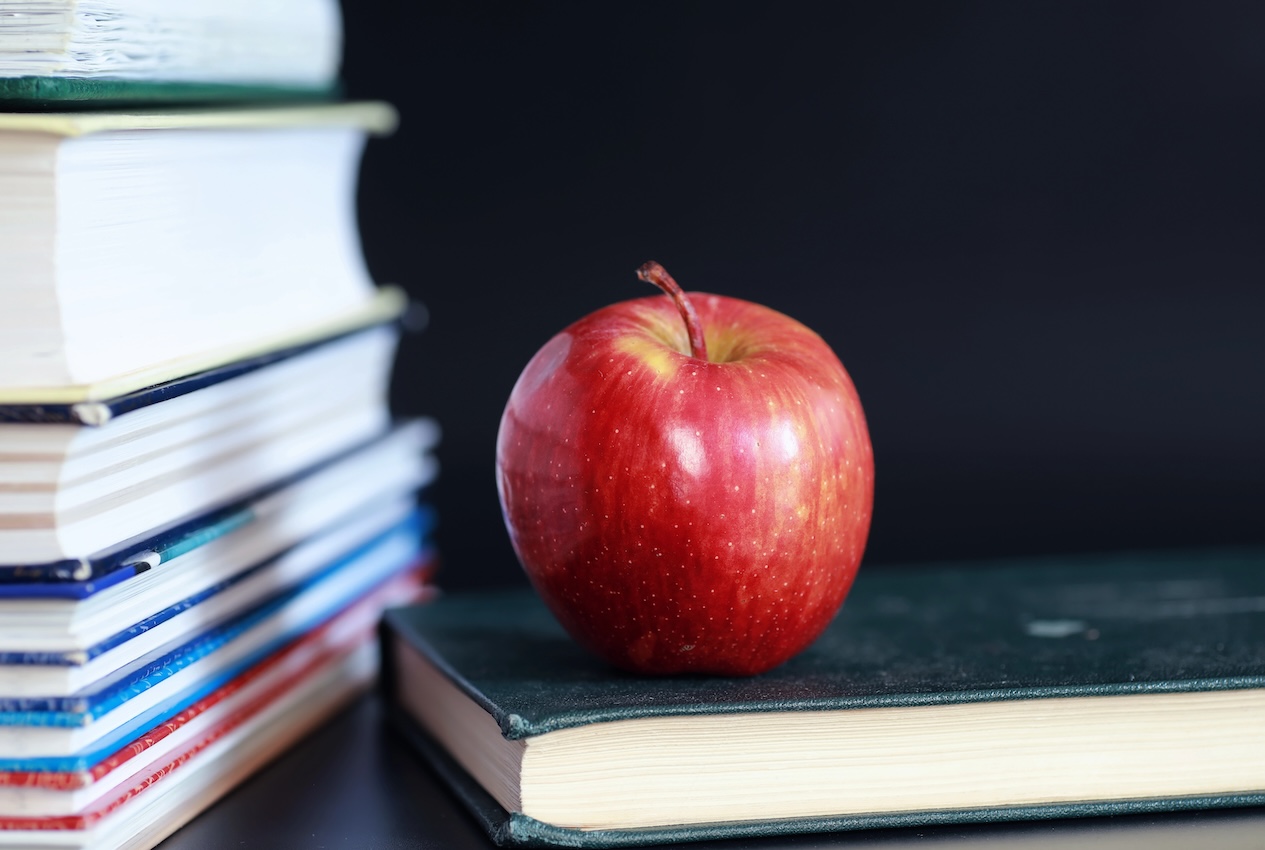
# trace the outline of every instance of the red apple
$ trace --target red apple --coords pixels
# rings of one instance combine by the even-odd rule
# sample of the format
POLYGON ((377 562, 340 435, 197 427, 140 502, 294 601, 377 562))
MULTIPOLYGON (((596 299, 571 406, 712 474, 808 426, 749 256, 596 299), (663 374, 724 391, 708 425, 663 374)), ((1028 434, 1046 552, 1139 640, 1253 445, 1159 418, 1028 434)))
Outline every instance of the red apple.
POLYGON ((577 641, 619 668, 641 673, 756 674, 782 663, 809 645, 833 618, 855 578, 869 530, 873 493, 873 453, 857 391, 838 358, 817 334, 793 319, 757 304, 718 295, 683 292, 658 263, 646 263, 637 274, 669 293, 614 304, 582 318, 550 340, 529 362, 513 389, 498 430, 496 460, 497 488, 511 541, 528 577, 557 619, 577 641))

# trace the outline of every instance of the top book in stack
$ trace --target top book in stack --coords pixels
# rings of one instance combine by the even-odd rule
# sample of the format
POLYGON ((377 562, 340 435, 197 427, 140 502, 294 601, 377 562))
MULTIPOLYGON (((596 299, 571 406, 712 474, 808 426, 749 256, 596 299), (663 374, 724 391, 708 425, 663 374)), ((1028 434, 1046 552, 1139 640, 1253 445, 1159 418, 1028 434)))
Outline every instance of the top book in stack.
POLYGON ((327 97, 336 91, 342 50, 342 21, 338 0, 7 0, 0 7, 0 99, 11 109, 48 108, 79 108, 117 103, 215 101, 267 98, 327 97))

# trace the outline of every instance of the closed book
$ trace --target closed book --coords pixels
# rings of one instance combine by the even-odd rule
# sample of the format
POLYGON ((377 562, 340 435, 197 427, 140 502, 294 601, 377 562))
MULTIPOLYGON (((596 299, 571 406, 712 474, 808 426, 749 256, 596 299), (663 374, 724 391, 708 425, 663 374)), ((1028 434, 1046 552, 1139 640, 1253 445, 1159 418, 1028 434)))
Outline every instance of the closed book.
POLYGON ((0 101, 12 108, 66 108, 152 102, 236 101, 327 96, 336 88, 342 55, 343 23, 338 0, 182 0, 176 3, 151 0, 14 0, 5 4, 0 19, 0 101))
MULTIPOLYGON (((106 395, 103 386, 85 394, 84 400, 43 403, 0 403, 0 424, 51 424, 101 427, 120 416, 248 375, 263 368, 302 356, 397 318, 405 308, 401 291, 388 287, 367 311, 353 313, 313 334, 305 334, 295 338, 279 338, 243 351, 243 356, 133 389, 129 388, 106 395)), ((7 434, 12 433, 0 426, 0 454, 14 454, 15 447, 7 441, 7 434)), ((127 385, 135 384, 135 375, 127 385)))
POLYGON ((169 525, 183 523, 286 481, 387 433, 391 425, 386 391, 396 338, 392 329, 381 326, 239 377, 112 418, 98 427, 40 423, 0 423, 0 577, 33 578, 40 572, 26 567, 69 560, 110 561, 96 555, 140 536, 158 537, 169 525))
POLYGON ((816 644, 781 667, 755 678, 637 677, 608 668, 570 640, 530 590, 454 593, 432 603, 391 611, 384 622, 385 692, 403 728, 501 845, 619 847, 708 838, 845 830, 881 826, 1025 819, 1265 804, 1265 551, 1155 553, 863 570, 840 615, 816 644))
MULTIPOLYGON (((437 472, 432 454, 439 428, 432 420, 420 419, 399 423, 385 436, 268 484, 225 506, 174 524, 154 529, 111 548, 83 558, 40 563, 0 565, 0 617, 15 618, 23 603, 41 599, 39 612, 57 623, 50 627, 72 635, 82 632, 85 620, 97 622, 109 611, 128 610, 120 607, 174 600, 172 593, 201 589, 196 583, 226 577, 226 571, 242 570, 253 559, 268 557, 350 513, 427 485, 437 472)), ((46 626, 28 620, 19 630, 30 639, 46 626)))
POLYGON ((0 297, 0 404, 58 404, 120 394, 335 332, 351 316, 382 309, 363 258, 355 214, 355 192, 361 155, 368 135, 392 131, 396 113, 383 103, 336 103, 315 105, 71 113, 0 113, 0 297))

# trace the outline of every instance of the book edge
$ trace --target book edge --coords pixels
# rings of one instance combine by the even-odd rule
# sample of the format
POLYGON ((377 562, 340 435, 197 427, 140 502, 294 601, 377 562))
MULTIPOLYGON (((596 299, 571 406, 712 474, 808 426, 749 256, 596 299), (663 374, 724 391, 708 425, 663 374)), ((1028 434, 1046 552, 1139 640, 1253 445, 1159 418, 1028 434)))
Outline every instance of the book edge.
MULTIPOLYGON (((705 840, 733 839, 856 831, 869 829, 1027 821, 1189 811, 1265 805, 1265 792, 1188 797, 1129 800, 1105 800, 1043 805, 951 810, 937 810, 830 817, 761 820, 622 830, 586 830, 554 826, 518 812, 507 812, 398 706, 387 700, 387 715, 391 724, 420 755, 498 847, 526 847, 623 848, 705 840)), ((388 667, 384 656, 383 671, 388 667)))
MULTIPOLYGON (((374 556, 398 541, 416 541, 416 551, 380 570, 384 572, 376 584, 342 591, 339 611, 371 595, 375 590, 427 560, 426 545, 420 539, 420 519, 416 510, 326 563, 314 574, 269 596, 250 602, 246 608, 188 636, 133 671, 103 683, 99 681, 76 693, 65 696, 29 698, 29 702, 47 701, 49 706, 10 711, 0 709, 0 726, 75 727, 93 722, 141 693, 154 687, 194 663, 210 657, 236 639, 252 633, 271 618, 284 615, 287 607, 297 598, 351 572, 363 559, 374 556)), ((245 658, 218 674, 221 685, 301 635, 291 627, 245 658)), ((327 613, 315 621, 318 626, 333 615, 327 613)), ((201 684, 214 682, 217 676, 211 676, 201 684)))
POLYGON ((403 639, 442 675, 479 708, 489 714, 497 724, 505 740, 518 740, 547 730, 540 730, 533 724, 524 720, 521 716, 508 712, 489 698, 445 659, 432 645, 414 629, 409 628, 401 622, 408 608, 385 611, 379 637, 386 657, 392 663, 383 665, 384 671, 389 671, 382 678, 382 692, 394 702, 395 674, 394 639, 403 639))
MULTIPOLYGON (((312 476, 355 457, 362 452, 371 452, 394 440, 412 440, 415 450, 429 455, 439 438, 439 427, 432 418, 396 419, 382 434, 348 447, 343 451, 257 489, 238 499, 187 517, 120 542, 113 546, 81 557, 27 564, 0 564, 0 588, 9 585, 28 585, 44 583, 66 585, 99 582, 121 570, 134 574, 149 569, 142 556, 154 549, 166 549, 176 541, 196 536, 213 526, 219 526, 251 511, 261 503, 312 476)), ((433 465, 425 473, 421 487, 428 485, 438 472, 433 465)))
MULTIPOLYGON (((424 541, 429 532, 430 510, 416 504, 402 491, 396 499, 371 504, 372 509, 342 515, 321 534, 309 536, 248 565, 193 594, 180 598, 91 644, 70 649, 24 650, 0 650, 0 661, 12 668, 49 665, 71 667, 87 664, 97 657, 146 634, 151 630, 231 589, 240 582, 246 581, 269 570, 275 561, 288 556, 310 541, 362 521, 367 517, 391 516, 394 511, 399 511, 397 518, 387 522, 357 543, 356 547, 382 537, 395 530, 408 529, 424 541)), ((25 710, 13 707, 20 704, 41 705, 79 698, 75 695, 16 698, 0 695, 0 711, 25 710)), ((312 565, 313 571, 307 577, 316 577, 331 564, 312 565)), ((110 678, 116 671, 105 674, 102 678, 110 678)))
MULTIPOLYGON (((415 752, 420 752, 434 772, 438 774, 446 789, 458 799, 465 810, 471 815, 498 846, 505 846, 516 843, 511 823, 511 815, 477 782, 399 706, 393 697, 394 661, 390 640, 381 640, 379 649, 381 660, 378 683, 384 712, 389 725, 413 747, 415 752)), ((385 635, 388 631, 384 621, 381 633, 385 635)))
POLYGON ((953 810, 938 810, 840 817, 717 823, 693 827, 670 827, 621 831, 614 830, 590 831, 552 826, 519 813, 508 814, 504 828, 506 844, 522 847, 622 848, 692 841, 849 832, 865 830, 1052 820, 1063 819, 1182 812, 1257 806, 1265 804, 1265 793, 1115 801, 1108 800, 1045 805, 953 810))
POLYGON ((266 339, 229 348, 189 355, 148 368, 86 384, 62 386, 0 388, 0 406, 9 407, 53 405, 70 405, 104 401, 195 374, 223 367, 236 361, 261 357, 290 348, 297 348, 396 319, 403 315, 408 305, 408 299, 403 289, 395 286, 383 286, 361 308, 317 323, 289 330, 266 339))
POLYGON ((0 402, 0 424, 66 424, 92 428, 101 427, 120 415, 173 399, 253 373, 267 367, 294 359, 335 343, 397 325, 399 318, 382 318, 376 322, 338 332, 304 343, 261 353, 255 356, 235 360, 222 365, 180 376, 126 393, 93 401, 63 404, 29 404, 0 402))
POLYGON ((390 135, 399 123, 395 108, 383 101, 358 101, 303 104, 232 105, 191 107, 186 105, 166 108, 123 109, 75 112, 0 112, 0 131, 36 133, 67 137, 75 137, 113 131, 225 128, 266 129, 300 126, 341 125, 358 126, 375 135, 390 135))
POLYGON ((213 102, 225 104, 333 101, 342 95, 342 82, 336 78, 302 83, 270 82, 262 79, 256 82, 188 81, 165 79, 144 79, 113 76, 93 76, 69 74, 43 75, 26 74, 0 77, 0 107, 23 111, 38 109, 95 109, 163 103, 173 104, 190 103, 208 104, 213 102))

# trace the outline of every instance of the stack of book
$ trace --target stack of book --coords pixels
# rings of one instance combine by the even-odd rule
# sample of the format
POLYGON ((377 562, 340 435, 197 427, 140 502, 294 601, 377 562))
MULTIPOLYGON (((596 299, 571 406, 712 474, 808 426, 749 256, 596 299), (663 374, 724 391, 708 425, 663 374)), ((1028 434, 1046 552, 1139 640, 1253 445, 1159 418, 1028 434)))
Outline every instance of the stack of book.
POLYGON ((0 322, 0 847, 149 847, 363 691, 377 673, 374 633, 382 608, 417 599, 427 588, 429 512, 418 495, 434 474, 432 421, 393 422, 387 389, 405 297, 397 290, 374 286, 361 256, 355 209, 357 169, 367 137, 391 131, 396 116, 388 105, 337 100, 340 19, 336 2, 32 0, 4 5, 0 19, 0 322))

